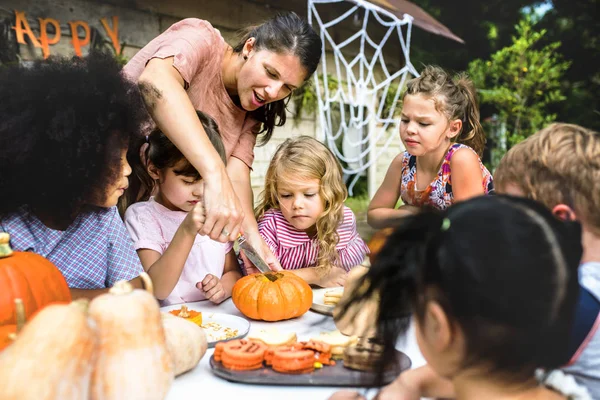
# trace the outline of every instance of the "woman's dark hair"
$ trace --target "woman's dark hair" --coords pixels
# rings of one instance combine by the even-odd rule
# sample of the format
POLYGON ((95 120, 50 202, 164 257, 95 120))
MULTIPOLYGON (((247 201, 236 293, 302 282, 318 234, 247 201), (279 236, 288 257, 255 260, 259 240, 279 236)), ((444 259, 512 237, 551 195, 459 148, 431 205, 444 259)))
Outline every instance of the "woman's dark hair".
MULTIPOLYGON (((147 137, 143 136, 134 139, 129 149, 127 159, 133 170, 130 180, 129 188, 119 201, 119 211, 123 216, 128 206, 138 201, 148 200, 155 188, 155 182, 148 173, 146 164, 149 160, 160 170, 173 167, 182 160, 186 161, 184 166, 175 172, 176 174, 191 177, 195 179, 200 179, 200 173, 185 158, 181 152, 161 130, 155 129, 147 137), (142 161, 140 151, 145 142, 149 145, 145 147, 144 154, 146 162, 142 161)), ((226 151, 216 122, 206 114, 200 111, 195 111, 209 139, 226 166, 226 151)))
MULTIPOLYGON (((235 53, 240 53, 248 39, 255 38, 255 49, 260 50, 268 50, 279 54, 290 53, 298 57, 306 72, 306 79, 310 78, 316 69, 322 54, 322 42, 319 36, 306 21, 293 12, 278 14, 260 25, 247 28, 243 31, 241 39, 233 49, 235 53)), ((260 133, 264 133, 261 139, 261 144, 266 144, 272 135, 275 126, 283 126, 286 121, 286 105, 290 97, 270 103, 252 112, 251 116, 263 124, 260 133)))
POLYGON ((121 153, 127 146, 131 137, 139 133, 145 113, 143 104, 136 86, 121 75, 120 67, 112 55, 94 52, 87 57, 70 59, 57 57, 35 62, 32 66, 14 65, 0 68, 0 166, 0 218, 26 205, 39 218, 49 218, 62 225, 69 225, 85 206, 105 200, 105 190, 117 180, 121 171, 121 153))
POLYGON ((578 266, 582 253, 580 227, 578 223, 559 221, 546 207, 529 199, 500 196, 481 196, 455 205, 442 213, 430 210, 408 218, 387 240, 362 282, 368 289, 364 292, 354 293, 349 303, 341 305, 345 314, 374 295, 380 296, 376 336, 385 344, 385 357, 380 366, 380 380, 384 365, 392 361, 394 347, 399 335, 405 333, 411 312, 422 323, 428 301, 435 301, 442 307, 452 325, 459 327, 464 334, 466 347, 463 368, 473 367, 486 368, 508 382, 524 382, 532 377, 536 368, 554 369, 568 361, 568 337, 578 294, 578 266))

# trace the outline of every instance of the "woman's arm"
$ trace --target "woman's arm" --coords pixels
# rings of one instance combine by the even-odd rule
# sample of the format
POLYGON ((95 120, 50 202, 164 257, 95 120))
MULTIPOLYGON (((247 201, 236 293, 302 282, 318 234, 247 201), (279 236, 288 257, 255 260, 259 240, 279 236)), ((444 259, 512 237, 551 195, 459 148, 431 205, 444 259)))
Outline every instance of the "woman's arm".
POLYGON ((244 215, 239 199, 234 191, 224 165, 207 136, 192 104, 184 88, 184 80, 173 66, 173 56, 164 59, 154 58, 149 61, 138 80, 138 84, 147 108, 158 127, 180 150, 186 158, 198 171, 204 180, 204 203, 207 214, 207 219, 200 233, 222 242, 236 239, 239 232, 244 215), (224 229, 228 232, 229 236, 220 235, 224 229))
POLYGON ((453 197, 455 202, 466 200, 470 198, 484 194, 483 179, 483 174, 479 162, 478 156, 471 149, 463 148, 456 151, 452 156, 450 162, 452 187, 453 197))
POLYGON ((244 219, 242 223, 242 229, 248 242, 259 254, 272 271, 278 271, 282 269, 281 265, 267 244, 259 233, 257 222, 254 216, 253 205, 253 192, 251 187, 250 172, 250 168, 242 161, 235 157, 231 157, 227 166, 227 172, 231 179, 235 191, 241 202, 244 215, 244 219))
POLYGON ((403 159, 404 155, 399 153, 392 162, 381 185, 374 196, 369 205, 367 215, 367 221, 370 226, 376 229, 380 229, 397 226, 401 222, 402 218, 418 212, 419 208, 407 205, 404 205, 395 210, 395 206, 400 196, 400 189, 403 159))

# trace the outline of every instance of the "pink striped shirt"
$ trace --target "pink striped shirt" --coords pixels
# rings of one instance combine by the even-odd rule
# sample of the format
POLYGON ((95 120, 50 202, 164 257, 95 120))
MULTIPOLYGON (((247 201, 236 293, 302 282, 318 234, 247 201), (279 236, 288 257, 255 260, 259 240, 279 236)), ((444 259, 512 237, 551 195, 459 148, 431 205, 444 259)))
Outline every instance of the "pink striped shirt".
MULTIPOLYGON (((262 236, 280 262, 282 267, 287 270, 316 266, 319 247, 317 240, 310 237, 304 232, 296 229, 289 223, 279 209, 272 209, 265 212, 258 222, 259 231, 262 236)), ((339 241, 336 246, 341 266, 347 271, 359 264, 364 260, 365 255, 369 253, 368 247, 358 234, 356 226, 356 219, 351 209, 345 206, 343 210, 344 214, 343 221, 338 228, 339 241)))

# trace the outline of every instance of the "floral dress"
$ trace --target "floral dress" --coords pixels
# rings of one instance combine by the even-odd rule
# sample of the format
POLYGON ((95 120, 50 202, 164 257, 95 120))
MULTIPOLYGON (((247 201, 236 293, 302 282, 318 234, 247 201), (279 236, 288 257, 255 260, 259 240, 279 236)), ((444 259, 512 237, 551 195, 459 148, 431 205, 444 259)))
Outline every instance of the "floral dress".
MULTIPOLYGON (((437 176, 424 190, 416 190, 416 176, 417 172, 416 163, 416 156, 410 155, 406 150, 403 159, 401 177, 401 198, 404 204, 421 207, 426 206, 430 206, 442 210, 447 208, 453 204, 453 197, 451 175, 450 161, 453 154, 459 149, 466 148, 472 151, 475 151, 468 146, 456 143, 451 146, 443 160, 437 176)), ((494 189, 492 175, 479 159, 479 163, 482 173, 482 184, 485 194, 493 193, 494 189)))

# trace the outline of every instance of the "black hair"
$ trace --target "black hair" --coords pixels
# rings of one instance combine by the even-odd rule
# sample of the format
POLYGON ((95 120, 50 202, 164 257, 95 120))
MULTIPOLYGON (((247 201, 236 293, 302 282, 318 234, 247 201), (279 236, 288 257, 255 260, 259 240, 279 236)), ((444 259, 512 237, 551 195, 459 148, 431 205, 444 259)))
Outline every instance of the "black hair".
POLYGON ((36 61, 31 66, 15 65, 0 68, 0 167, 0 218, 25 206, 41 219, 48 218, 61 225, 69 225, 84 208, 105 199, 105 190, 120 178, 122 152, 127 146, 131 137, 139 132, 145 113, 141 97, 136 86, 121 75, 121 68, 111 54, 92 52, 88 57, 71 59, 57 57, 36 61))
POLYGON ((368 290, 354 293, 349 301, 341 305, 344 314, 375 295, 380 298, 377 320, 377 338, 384 342, 385 356, 379 366, 379 384, 385 365, 393 360, 395 345, 399 335, 405 333, 412 313, 422 322, 428 301, 435 301, 442 307, 452 325, 459 326, 465 336, 466 353, 462 367, 480 367, 508 382, 524 382, 532 377, 536 368, 556 369, 568 360, 568 338, 578 292, 577 268, 582 254, 580 225, 575 222, 563 222, 554 217, 548 209, 533 200, 503 196, 481 196, 455 205, 443 212, 427 210, 409 218, 390 235, 362 282, 368 290))
MULTIPOLYGON (((138 201, 144 201, 148 199, 155 189, 155 182, 147 172, 147 162, 151 162, 160 170, 173 167, 184 159, 186 164, 179 170, 175 171, 176 174, 190 177, 196 180, 201 178, 200 174, 163 132, 156 127, 147 137, 143 136, 135 139, 129 149, 127 157, 133 171, 130 180, 129 188, 119 201, 119 209, 122 216, 128 206, 138 201), (148 145, 145 151, 145 162, 141 160, 140 149, 147 141, 148 145)), ((208 115, 200 111, 195 111, 209 139, 225 165, 226 165, 226 151, 216 122, 208 115)))
MULTIPOLYGON (((278 53, 291 53, 298 57, 306 72, 306 80, 312 75, 318 66, 322 53, 322 42, 319 36, 306 21, 293 12, 287 12, 278 14, 274 17, 257 26, 253 26, 245 29, 241 39, 233 49, 234 53, 241 53, 247 40, 255 37, 255 48, 259 50, 263 49, 278 53)), ((266 144, 272 135, 275 126, 283 126, 286 121, 286 105, 290 98, 290 97, 267 104, 252 112, 251 116, 263 124, 260 133, 264 133, 261 139, 261 144, 266 144)))

